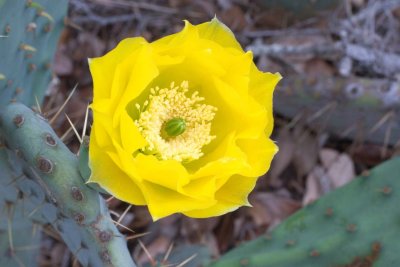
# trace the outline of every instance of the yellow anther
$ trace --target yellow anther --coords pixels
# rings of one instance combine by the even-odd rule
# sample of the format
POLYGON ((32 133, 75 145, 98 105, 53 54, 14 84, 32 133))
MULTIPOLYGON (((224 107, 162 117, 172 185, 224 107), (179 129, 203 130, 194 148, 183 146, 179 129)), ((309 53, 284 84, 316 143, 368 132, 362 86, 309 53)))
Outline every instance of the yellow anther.
POLYGON ((215 115, 216 108, 201 102, 205 99, 199 96, 199 94, 196 90, 189 98, 186 94, 189 92, 188 82, 184 80, 179 87, 172 82, 170 88, 151 88, 149 97, 142 105, 134 104, 140 113, 139 118, 134 122, 146 140, 148 144, 143 150, 146 153, 153 154, 163 160, 172 159, 187 162, 200 158, 203 154, 201 149, 216 137, 210 134, 211 128, 211 123, 215 115), (163 133, 167 124, 171 127, 171 133, 166 136, 163 133), (179 117, 179 122, 176 121, 179 117))

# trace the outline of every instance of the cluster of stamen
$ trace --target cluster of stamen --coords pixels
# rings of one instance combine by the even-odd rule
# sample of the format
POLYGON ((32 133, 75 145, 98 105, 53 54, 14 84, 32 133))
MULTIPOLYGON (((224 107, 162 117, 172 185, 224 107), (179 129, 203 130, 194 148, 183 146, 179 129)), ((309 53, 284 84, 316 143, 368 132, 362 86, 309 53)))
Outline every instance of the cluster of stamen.
POLYGON ((136 107, 139 111, 139 117, 135 123, 142 135, 146 140, 148 145, 141 150, 147 154, 152 154, 163 160, 172 159, 182 162, 188 162, 199 158, 203 155, 202 148, 211 142, 215 137, 210 134, 211 128, 211 122, 215 116, 216 108, 210 105, 202 103, 205 99, 199 96, 198 91, 194 91, 191 96, 187 96, 189 90, 188 81, 183 81, 178 87, 173 81, 169 88, 154 88, 150 89, 150 94, 147 100, 141 105, 136 103, 136 107), (176 121, 184 121, 185 128, 178 132, 179 135, 169 135, 165 131, 165 126, 176 121))

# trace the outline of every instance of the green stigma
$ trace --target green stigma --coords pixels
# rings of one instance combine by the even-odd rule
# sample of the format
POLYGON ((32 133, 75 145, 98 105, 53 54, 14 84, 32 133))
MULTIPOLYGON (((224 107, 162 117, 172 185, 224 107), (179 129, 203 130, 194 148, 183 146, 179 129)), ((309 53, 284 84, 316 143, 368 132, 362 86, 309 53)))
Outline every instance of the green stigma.
POLYGON ((184 119, 180 118, 173 118, 165 123, 163 129, 168 136, 171 137, 175 137, 180 135, 185 132, 186 128, 186 123, 184 119))

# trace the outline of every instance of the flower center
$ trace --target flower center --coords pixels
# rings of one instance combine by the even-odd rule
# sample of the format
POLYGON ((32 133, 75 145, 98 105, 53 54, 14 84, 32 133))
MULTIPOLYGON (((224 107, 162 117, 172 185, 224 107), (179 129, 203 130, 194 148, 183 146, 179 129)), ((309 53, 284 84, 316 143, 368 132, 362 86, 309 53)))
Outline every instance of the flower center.
POLYGON ((150 89, 150 95, 143 105, 135 104, 140 114, 135 123, 141 133, 148 143, 146 147, 142 148, 142 152, 148 154, 152 154, 163 160, 172 159, 179 161, 188 162, 199 158, 203 155, 202 148, 211 142, 215 137, 210 134, 211 128, 211 123, 215 115, 217 109, 213 106, 201 103, 205 99, 199 95, 197 90, 191 96, 187 96, 189 89, 187 80, 177 87, 173 81, 169 88, 154 88, 150 89))
POLYGON ((163 129, 165 133, 166 133, 168 137, 175 137, 181 135, 186 129, 186 123, 184 119, 180 118, 173 118, 165 123, 163 129))

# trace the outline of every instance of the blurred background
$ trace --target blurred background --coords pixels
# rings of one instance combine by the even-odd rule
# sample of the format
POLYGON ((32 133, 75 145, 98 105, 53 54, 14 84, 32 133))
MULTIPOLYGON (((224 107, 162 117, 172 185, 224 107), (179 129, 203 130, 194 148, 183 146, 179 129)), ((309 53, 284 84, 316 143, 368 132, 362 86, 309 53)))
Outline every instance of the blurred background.
MULTIPOLYGON (((232 30, 244 49, 253 51, 256 63, 262 71, 280 72, 284 78, 276 90, 274 99, 275 127, 273 136, 280 148, 267 175, 261 178, 250 198, 253 208, 245 207, 223 216, 207 219, 192 219, 177 214, 153 223, 145 207, 134 207, 111 198, 107 200, 121 231, 128 236, 128 243, 139 266, 152 266, 169 254, 167 261, 175 266, 196 266, 196 261, 204 254, 215 258, 245 240, 253 239, 272 229, 284 219, 300 208, 350 181, 357 175, 399 153, 400 139, 400 92, 398 79, 400 71, 400 1, 377 0, 181 0, 70 0, 69 13, 65 20, 66 27, 62 34, 53 66, 54 76, 43 108, 47 116, 55 114, 77 84, 77 88, 65 108, 65 112, 79 131, 83 129, 87 107, 92 99, 92 82, 86 58, 101 56, 126 37, 143 36, 150 41, 181 30, 185 18, 194 24, 205 22, 216 16, 232 30)), ((41 266, 80 266, 62 242, 55 231, 48 227, 42 246, 41 266)), ((78 151, 79 143, 66 117, 59 116, 53 127, 74 152, 78 151)))

